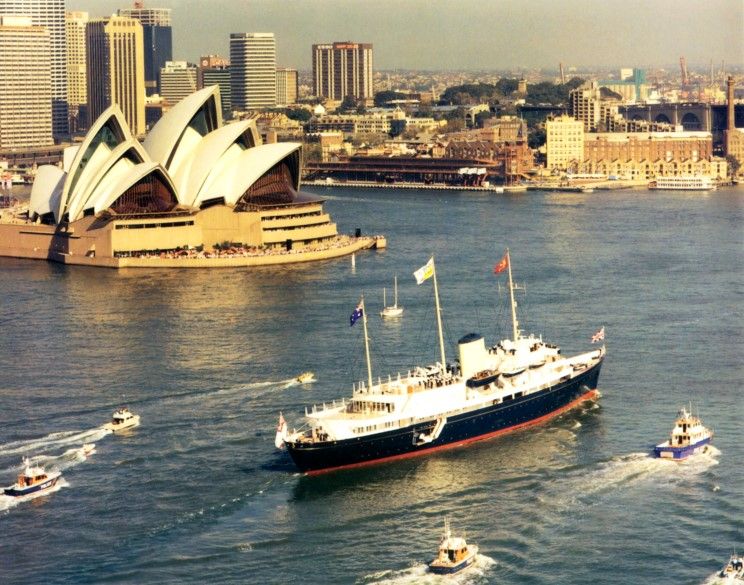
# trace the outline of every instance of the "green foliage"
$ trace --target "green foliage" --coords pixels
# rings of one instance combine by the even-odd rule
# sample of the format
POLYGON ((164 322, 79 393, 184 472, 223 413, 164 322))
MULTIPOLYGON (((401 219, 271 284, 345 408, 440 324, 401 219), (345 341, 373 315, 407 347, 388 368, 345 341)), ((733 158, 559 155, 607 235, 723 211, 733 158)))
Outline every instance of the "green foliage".
POLYGON ((296 120, 302 123, 309 121, 313 114, 308 110, 304 108, 286 108, 283 112, 287 117, 293 120, 296 120))
POLYGON ((738 172, 741 167, 741 164, 738 159, 734 156, 729 154, 725 158, 727 162, 728 166, 728 172, 729 176, 734 177, 736 176, 738 172))
POLYGON ((482 103, 491 99, 497 99, 501 95, 496 85, 488 84, 466 84, 447 88, 440 98, 440 103, 456 105, 468 105, 482 103))
POLYGON ((544 127, 537 127, 529 130, 528 133, 528 146, 533 149, 536 149, 542 146, 546 143, 546 132, 544 127))
POLYGON ((500 80, 496 83, 496 87, 502 95, 506 96, 517 91, 519 79, 509 79, 505 78, 500 80))
POLYGON ((381 91, 375 94, 374 99, 374 103, 376 107, 384 107, 389 101, 394 100, 401 99, 405 99, 408 97, 404 94, 398 93, 399 92, 384 90, 386 91, 381 91))
POLYGON ((343 100, 339 108, 341 112, 347 113, 353 110, 356 111, 357 107, 357 101, 354 96, 348 95, 343 100))

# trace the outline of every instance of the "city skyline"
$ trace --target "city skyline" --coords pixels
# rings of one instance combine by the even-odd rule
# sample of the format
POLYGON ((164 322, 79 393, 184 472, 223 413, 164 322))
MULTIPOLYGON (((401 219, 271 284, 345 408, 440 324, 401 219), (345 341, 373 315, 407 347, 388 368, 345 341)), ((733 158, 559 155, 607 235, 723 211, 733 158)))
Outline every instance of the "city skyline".
MULTIPOLYGON (((656 0, 652 5, 643 0, 593 2, 589 0, 563 0, 525 5, 517 0, 501 0, 485 4, 471 0, 441 0, 435 4, 422 0, 362 2, 354 0, 295 0, 288 11, 286 3, 278 0, 209 0, 147 0, 146 8, 173 8, 174 58, 197 62, 199 55, 214 53, 228 55, 230 32, 273 32, 277 40, 277 66, 311 69, 311 44, 349 40, 375 44, 375 69, 462 70, 557 67, 560 61, 567 67, 673 66, 683 54, 691 66, 726 63, 741 66, 744 61, 744 5, 738 0, 712 0, 704 4, 688 0, 656 0)), ((102 16, 132 5, 128 0, 67 0, 67 10, 88 10, 92 16, 102 16)))

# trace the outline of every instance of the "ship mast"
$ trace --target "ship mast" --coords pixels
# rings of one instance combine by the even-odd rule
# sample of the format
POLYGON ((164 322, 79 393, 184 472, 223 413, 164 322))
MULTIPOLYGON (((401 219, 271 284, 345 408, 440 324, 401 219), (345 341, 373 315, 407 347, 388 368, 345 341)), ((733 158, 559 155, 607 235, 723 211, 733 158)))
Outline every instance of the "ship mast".
POLYGON ((436 271, 434 259, 432 255, 432 274, 433 278, 435 299, 437 320, 439 341, 441 358, 442 368, 446 368, 446 362, 442 327, 441 310, 439 301, 436 271))
POLYGON ((512 277, 511 261, 510 258, 509 249, 507 248, 506 252, 509 282, 510 299, 513 334, 513 340, 517 341, 519 333, 518 327, 518 323, 516 315, 516 304, 514 296, 514 287, 512 277))
POLYGON ((365 346, 366 362, 367 366, 368 380, 368 391, 371 391, 372 387, 372 377, 371 364, 368 333, 367 324, 367 315, 366 308, 364 304, 364 296, 362 295, 360 302, 362 310, 363 326, 365 346))

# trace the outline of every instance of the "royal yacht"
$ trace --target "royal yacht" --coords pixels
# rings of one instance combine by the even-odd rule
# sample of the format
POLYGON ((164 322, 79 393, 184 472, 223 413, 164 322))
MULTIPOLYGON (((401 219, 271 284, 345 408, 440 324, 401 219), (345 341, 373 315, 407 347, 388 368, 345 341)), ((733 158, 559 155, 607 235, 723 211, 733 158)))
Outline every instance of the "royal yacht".
POLYGON ((352 315, 363 320, 368 379, 353 385, 351 397, 305 409, 305 427, 290 432, 285 424, 276 444, 287 451, 301 472, 313 474, 425 454, 441 449, 456 447, 546 421, 586 400, 598 397, 597 384, 606 350, 604 346, 569 357, 564 357, 557 346, 543 341, 541 337, 523 334, 518 325, 509 250, 494 270, 497 274, 507 268, 511 306, 512 337, 487 347, 482 335, 475 333, 466 334, 458 341, 458 359, 453 363, 446 362, 436 275, 433 258, 415 275, 420 283, 432 276, 439 338, 440 360, 435 364, 415 367, 408 371, 373 382, 369 353, 366 312, 363 299, 352 315), (428 267, 421 281, 419 272, 428 267))

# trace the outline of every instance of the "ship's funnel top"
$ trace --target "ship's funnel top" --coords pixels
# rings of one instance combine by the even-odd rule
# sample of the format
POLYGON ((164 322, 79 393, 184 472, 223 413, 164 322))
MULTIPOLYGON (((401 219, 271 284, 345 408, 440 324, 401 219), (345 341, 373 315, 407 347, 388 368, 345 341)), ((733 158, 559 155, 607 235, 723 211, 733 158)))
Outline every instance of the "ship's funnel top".
POLYGON ((468 379, 474 374, 482 370, 486 367, 488 354, 486 350, 483 336, 476 333, 469 333, 461 338, 458 343, 461 374, 463 378, 468 379))

